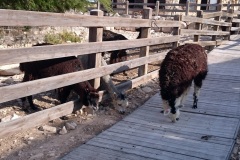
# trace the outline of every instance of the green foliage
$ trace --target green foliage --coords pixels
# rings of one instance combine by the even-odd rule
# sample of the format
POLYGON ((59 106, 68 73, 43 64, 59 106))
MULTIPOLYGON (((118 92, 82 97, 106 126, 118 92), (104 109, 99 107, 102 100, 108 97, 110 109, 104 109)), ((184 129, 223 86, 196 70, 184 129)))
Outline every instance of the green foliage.
POLYGON ((99 0, 99 1, 107 11, 108 12, 113 12, 113 10, 111 6, 112 1, 110 0, 99 0))
POLYGON ((54 12, 64 12, 68 10, 73 9, 79 11, 86 11, 88 6, 90 5, 90 2, 87 0, 1 0, 0 3, 0 9, 6 9, 25 10, 35 11, 54 12))
POLYGON ((66 41, 77 42, 81 42, 82 39, 78 36, 72 32, 63 31, 62 33, 54 34, 55 33, 50 34, 50 33, 45 35, 45 42, 55 44, 60 44, 68 42, 66 41))

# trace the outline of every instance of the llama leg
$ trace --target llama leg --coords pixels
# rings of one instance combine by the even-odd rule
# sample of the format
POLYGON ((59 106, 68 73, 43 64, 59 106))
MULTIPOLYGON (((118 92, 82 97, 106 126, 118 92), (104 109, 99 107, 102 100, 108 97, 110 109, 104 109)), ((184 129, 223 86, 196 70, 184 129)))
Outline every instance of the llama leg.
POLYGON ((204 74, 199 74, 194 80, 194 90, 193 97, 194 101, 193 104, 193 108, 196 109, 197 108, 197 104, 200 92, 200 90, 202 86, 202 82, 206 75, 204 74))
POLYGON ((184 92, 182 98, 180 102, 179 108, 180 108, 184 107, 184 103, 186 99, 190 89, 190 85, 184 92))
POLYGON ((39 110, 40 109, 36 107, 33 102, 32 96, 28 96, 27 98, 30 105, 31 109, 35 111, 39 110))
POLYGON ((61 104, 66 102, 71 90, 71 87, 69 86, 65 86, 67 87, 59 88, 58 91, 58 97, 61 104))

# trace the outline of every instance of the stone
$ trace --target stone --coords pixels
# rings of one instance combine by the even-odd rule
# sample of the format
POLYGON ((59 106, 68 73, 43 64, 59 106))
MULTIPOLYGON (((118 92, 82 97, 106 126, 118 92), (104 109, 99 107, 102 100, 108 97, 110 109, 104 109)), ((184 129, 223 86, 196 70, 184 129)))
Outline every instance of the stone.
POLYGON ((43 131, 47 131, 53 133, 57 133, 57 128, 55 127, 50 126, 46 125, 39 127, 39 130, 43 131))
POLYGON ((10 64, 12 65, 8 65, 0 66, 0 76, 12 76, 17 74, 21 74, 22 73, 19 68, 19 64, 10 64))
POLYGON ((72 130, 76 129, 76 125, 71 122, 67 122, 65 125, 67 130, 72 130))
POLYGON ((149 93, 153 91, 151 88, 146 86, 147 87, 143 87, 142 89, 145 93, 149 93))
POLYGON ((35 155, 34 155, 29 158, 29 160, 34 160, 41 159, 45 156, 44 155, 43 153, 39 153, 35 155))
POLYGON ((65 126, 63 126, 63 127, 59 132, 60 135, 63 135, 67 133, 67 130, 65 126))
POLYGON ((11 120, 12 116, 10 115, 9 115, 5 117, 1 119, 0 118, 1 122, 6 122, 11 120))

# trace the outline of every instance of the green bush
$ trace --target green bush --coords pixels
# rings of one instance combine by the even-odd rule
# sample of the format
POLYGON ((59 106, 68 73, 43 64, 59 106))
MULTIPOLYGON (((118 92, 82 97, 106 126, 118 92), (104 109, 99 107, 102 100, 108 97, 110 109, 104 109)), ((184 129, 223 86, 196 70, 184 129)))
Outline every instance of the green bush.
POLYGON ((67 41, 76 42, 81 42, 82 40, 81 38, 74 33, 72 32, 63 31, 62 33, 56 33, 58 34, 50 33, 46 34, 45 37, 45 41, 46 43, 59 44, 66 43, 67 41))
MULTIPOLYGON (((91 4, 88 0, 0 0, 0 9, 5 9, 24 10, 34 11, 53 12, 62 13, 71 9, 78 11, 83 11, 83 12, 87 11, 87 8, 92 5, 91 4)), ((106 10, 110 11, 111 9, 111 0, 99 0, 106 10)))

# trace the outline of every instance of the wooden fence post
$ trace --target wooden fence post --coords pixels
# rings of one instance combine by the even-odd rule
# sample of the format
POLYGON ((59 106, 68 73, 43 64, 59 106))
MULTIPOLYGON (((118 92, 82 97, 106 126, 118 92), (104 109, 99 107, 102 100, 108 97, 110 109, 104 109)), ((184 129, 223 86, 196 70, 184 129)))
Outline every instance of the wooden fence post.
MULTIPOLYGON (((195 28, 197 30, 201 30, 202 28, 202 24, 200 23, 196 23, 195 28)), ((199 11, 197 11, 197 17, 202 18, 203 16, 203 11, 201 10, 199 11)), ((198 42, 200 37, 199 35, 194 35, 194 42, 198 42)))
MULTIPOLYGON (((152 19, 152 8, 144 8, 143 11, 143 19, 152 19)), ((141 38, 149 38, 150 36, 150 32, 151 28, 147 27, 143 27, 145 28, 141 28, 141 38)), ((148 72, 148 64, 146 64, 144 65, 139 67, 138 70, 138 76, 146 75, 148 72)), ((149 46, 144 46, 146 47, 141 47, 140 50, 140 57, 148 57, 149 55, 149 46)))
POLYGON ((160 5, 159 1, 156 1, 156 5, 155 10, 156 13, 155 14, 157 17, 159 14, 159 5, 160 5))
POLYGON ((190 5, 190 1, 188 0, 187 0, 186 5, 186 10, 185 15, 188 16, 189 14, 190 5))
POLYGON ((130 14, 129 13, 129 1, 126 1, 125 10, 126 15, 130 14))
MULTIPOLYGON (((89 30, 89 42, 100 42, 102 41, 103 29, 103 28, 94 27, 90 27, 89 30)), ((96 68, 101 66, 101 53, 95 53, 93 54, 89 54, 88 57, 88 68, 96 68)), ((97 78, 92 81, 89 82, 95 87, 93 88, 98 88, 100 85, 100 78, 97 78)), ((99 10, 92 10, 90 13, 90 15, 101 16, 103 16, 103 11, 99 10)))
MULTIPOLYGON (((180 27, 174 27, 173 30, 173 35, 180 35, 180 27)), ((174 18, 175 21, 182 21, 182 15, 175 15, 174 18)), ((177 41, 173 43, 173 48, 174 48, 178 47, 179 43, 178 41, 177 41)))
MULTIPOLYGON (((224 40, 230 40, 230 38, 231 26, 227 26, 226 29, 227 32, 228 30, 229 34, 229 35, 224 36, 224 40)), ((225 22, 233 23, 232 22, 233 16, 229 17, 228 17, 225 22)), ((233 9, 229 9, 228 13, 233 14, 234 10, 233 12, 233 9)))
MULTIPOLYGON (((222 4, 218 6, 217 7, 217 11, 222 11, 223 5, 222 4)), ((214 31, 218 31, 219 30, 219 26, 217 25, 216 24, 213 28, 214 31)), ((219 21, 221 20, 221 16, 218 16, 214 18, 214 20, 219 21)), ((212 36, 212 41, 215 41, 216 43, 217 37, 216 35, 215 35, 212 36)), ((214 49, 215 46, 209 46, 209 49, 210 51, 214 49)), ((216 44, 217 46, 217 43, 216 44)))
POLYGON ((149 0, 143 0, 144 6, 143 4, 143 9, 148 7, 147 6, 147 5, 144 4, 149 2, 147 1, 149 0))

